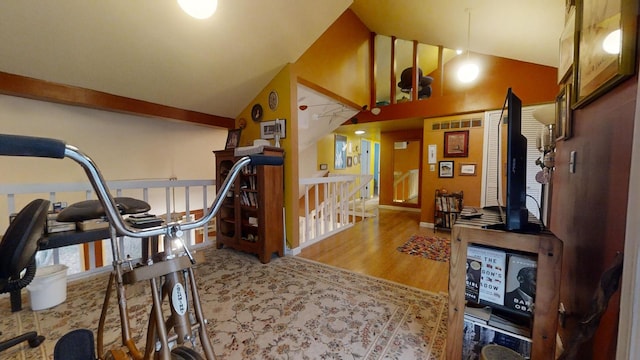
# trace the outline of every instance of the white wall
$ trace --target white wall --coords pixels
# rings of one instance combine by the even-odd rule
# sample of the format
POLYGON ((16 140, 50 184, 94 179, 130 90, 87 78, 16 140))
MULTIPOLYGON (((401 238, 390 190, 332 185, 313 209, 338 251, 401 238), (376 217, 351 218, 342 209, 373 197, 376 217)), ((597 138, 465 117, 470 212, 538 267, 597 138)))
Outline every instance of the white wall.
MULTIPOLYGON (((223 150, 228 130, 184 122, 130 115, 46 102, 4 95, 0 95, 0 133, 56 138, 77 147, 91 157, 99 167, 106 180, 155 179, 213 179, 215 175, 215 161, 212 150, 223 150)), ((0 157, 0 186, 6 184, 83 182, 87 181, 82 169, 72 160, 12 157, 0 157)), ((6 200, 3 196, 0 200, 0 234, 6 227, 6 200)))

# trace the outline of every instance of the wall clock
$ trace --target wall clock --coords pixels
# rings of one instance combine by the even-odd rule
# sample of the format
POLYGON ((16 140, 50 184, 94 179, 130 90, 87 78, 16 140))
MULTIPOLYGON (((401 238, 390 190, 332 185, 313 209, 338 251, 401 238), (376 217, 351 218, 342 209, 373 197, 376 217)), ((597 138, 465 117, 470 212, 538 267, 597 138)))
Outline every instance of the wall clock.
POLYGON ((261 105, 260 104, 256 104, 252 107, 251 114, 252 120, 257 122, 261 120, 263 116, 263 109, 261 105))
POLYGON ((273 111, 275 111, 277 109, 278 103, 278 95, 276 91, 274 90, 272 90, 269 94, 269 108, 273 111))

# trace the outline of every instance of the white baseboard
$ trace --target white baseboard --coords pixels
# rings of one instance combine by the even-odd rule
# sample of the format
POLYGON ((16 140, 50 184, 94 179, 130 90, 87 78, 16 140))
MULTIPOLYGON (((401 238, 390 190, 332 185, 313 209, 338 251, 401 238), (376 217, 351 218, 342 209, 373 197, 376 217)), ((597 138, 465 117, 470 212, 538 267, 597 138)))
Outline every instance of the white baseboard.
POLYGON ((425 222, 420 222, 419 226, 422 227, 433 229, 434 228, 434 224, 433 223, 425 222))

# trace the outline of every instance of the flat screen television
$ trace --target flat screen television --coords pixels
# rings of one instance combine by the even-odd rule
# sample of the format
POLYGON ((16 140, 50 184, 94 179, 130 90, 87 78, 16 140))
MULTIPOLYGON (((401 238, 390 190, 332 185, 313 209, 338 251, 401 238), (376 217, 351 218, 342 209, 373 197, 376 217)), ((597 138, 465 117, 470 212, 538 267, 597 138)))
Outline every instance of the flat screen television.
MULTIPOLYGON (((536 232, 540 231, 540 224, 528 222, 529 214, 526 204, 527 143, 526 137, 522 135, 521 131, 522 115, 522 103, 519 97, 509 87, 501 114, 507 113, 507 144, 506 179, 506 203, 504 207, 498 206, 501 213, 501 223, 487 226, 488 228, 522 232, 536 232)), ((498 192, 500 199, 501 193, 500 188, 498 192)))

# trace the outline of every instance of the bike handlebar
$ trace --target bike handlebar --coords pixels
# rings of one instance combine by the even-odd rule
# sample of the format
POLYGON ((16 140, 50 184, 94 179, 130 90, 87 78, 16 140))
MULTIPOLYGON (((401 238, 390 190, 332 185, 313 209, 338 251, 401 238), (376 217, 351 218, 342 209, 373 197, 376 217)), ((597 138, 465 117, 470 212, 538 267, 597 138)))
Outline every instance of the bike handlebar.
POLYGON ((64 158, 66 144, 59 140, 51 139, 47 138, 0 134, 0 155, 5 156, 26 156, 33 157, 64 158))
POLYGON ((14 135, 0 134, 0 156, 22 156, 56 158, 61 159, 66 157, 72 159, 84 168, 85 172, 95 191, 98 198, 104 207, 106 216, 119 235, 141 238, 165 234, 174 236, 177 231, 185 231, 201 227, 208 223, 218 211, 221 206, 227 192, 230 188, 243 167, 249 165, 283 165, 283 157, 259 155, 252 155, 241 157, 233 166, 219 189, 213 202, 207 213, 199 219, 182 223, 173 222, 158 226, 144 229, 134 228, 126 224, 121 215, 101 173, 91 158, 75 147, 67 144, 60 140, 45 138, 14 135))

